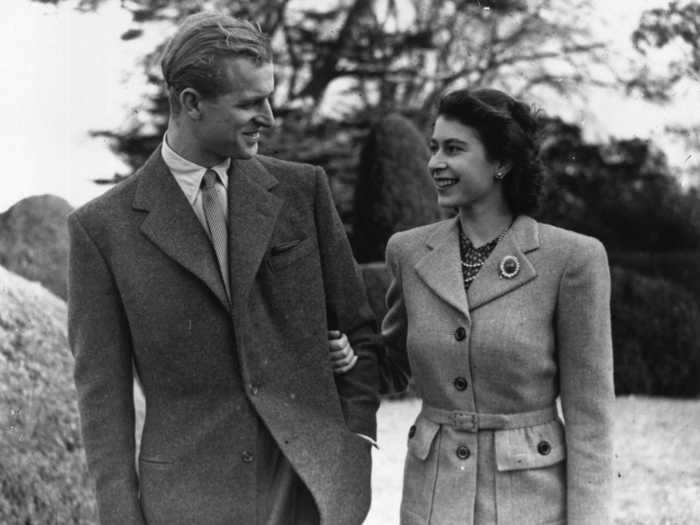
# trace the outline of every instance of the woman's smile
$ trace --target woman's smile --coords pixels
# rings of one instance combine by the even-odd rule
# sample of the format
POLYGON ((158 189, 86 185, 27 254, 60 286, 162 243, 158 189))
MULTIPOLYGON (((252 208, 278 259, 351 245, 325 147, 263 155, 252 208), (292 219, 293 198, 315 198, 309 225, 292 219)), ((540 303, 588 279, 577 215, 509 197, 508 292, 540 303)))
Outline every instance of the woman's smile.
POLYGON ((433 179, 435 185, 438 190, 443 190, 451 187, 455 185, 459 182, 459 178, 450 177, 442 175, 440 176, 434 176, 433 179))

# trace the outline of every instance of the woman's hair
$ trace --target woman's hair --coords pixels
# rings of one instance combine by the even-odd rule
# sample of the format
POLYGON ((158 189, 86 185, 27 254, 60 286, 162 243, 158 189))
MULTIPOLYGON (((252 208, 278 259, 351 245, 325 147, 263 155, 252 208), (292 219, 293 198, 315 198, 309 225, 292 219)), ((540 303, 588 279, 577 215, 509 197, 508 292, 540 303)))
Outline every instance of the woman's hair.
POLYGON ((231 91, 231 86, 222 61, 227 58, 247 58, 257 63, 272 62, 272 52, 269 39, 254 23, 213 12, 202 12, 187 17, 167 44, 161 59, 161 69, 169 94, 171 109, 176 115, 180 111, 179 95, 185 88, 192 88, 198 91, 203 98, 213 98, 231 91))
POLYGON ((538 131, 539 126, 535 113, 525 104, 498 90, 482 88, 472 90, 462 89, 449 92, 442 97, 438 105, 437 115, 457 121, 474 129, 483 143, 489 161, 508 162, 512 165, 503 180, 503 191, 507 203, 514 214, 532 214, 537 210, 543 183, 543 166, 539 157, 538 131))

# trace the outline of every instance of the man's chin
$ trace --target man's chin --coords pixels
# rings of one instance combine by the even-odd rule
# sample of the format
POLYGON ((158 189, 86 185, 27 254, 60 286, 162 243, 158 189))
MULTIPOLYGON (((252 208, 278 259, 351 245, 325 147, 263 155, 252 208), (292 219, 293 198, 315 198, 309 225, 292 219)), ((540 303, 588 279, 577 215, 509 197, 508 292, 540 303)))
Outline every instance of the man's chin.
POLYGON ((239 148, 231 155, 231 158, 241 159, 244 160, 252 158, 258 153, 258 144, 252 145, 246 145, 245 147, 239 148))

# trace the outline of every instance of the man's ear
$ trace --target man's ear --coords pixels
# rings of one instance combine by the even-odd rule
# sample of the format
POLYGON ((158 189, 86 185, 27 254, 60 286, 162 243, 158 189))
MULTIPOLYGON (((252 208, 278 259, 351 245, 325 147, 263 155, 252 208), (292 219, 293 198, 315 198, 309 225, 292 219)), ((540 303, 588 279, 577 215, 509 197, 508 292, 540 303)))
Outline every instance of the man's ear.
POLYGON ((194 120, 199 120, 201 117, 201 107, 200 107, 202 98, 198 91, 193 88, 184 88, 179 95, 179 100, 181 105, 182 111, 186 113, 194 120))

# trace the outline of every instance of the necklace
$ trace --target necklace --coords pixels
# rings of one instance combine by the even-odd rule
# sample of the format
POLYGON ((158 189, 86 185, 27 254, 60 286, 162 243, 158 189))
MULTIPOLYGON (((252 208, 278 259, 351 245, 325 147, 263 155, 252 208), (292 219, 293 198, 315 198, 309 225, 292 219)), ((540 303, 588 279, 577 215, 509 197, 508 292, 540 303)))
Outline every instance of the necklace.
POLYGON ((505 236, 512 224, 511 222, 495 239, 476 249, 460 227, 460 249, 463 277, 465 288, 468 289, 474 279, 475 279, 481 268, 496 246, 505 236))
POLYGON ((474 252, 480 255, 485 255, 485 257, 478 257, 479 260, 475 262, 468 262, 464 256, 461 264, 466 268, 480 268, 483 264, 490 253, 495 247, 505 236, 512 224, 511 222, 494 240, 478 248, 474 247, 470 240, 466 236, 460 227, 460 244, 462 244, 465 252, 474 252))

